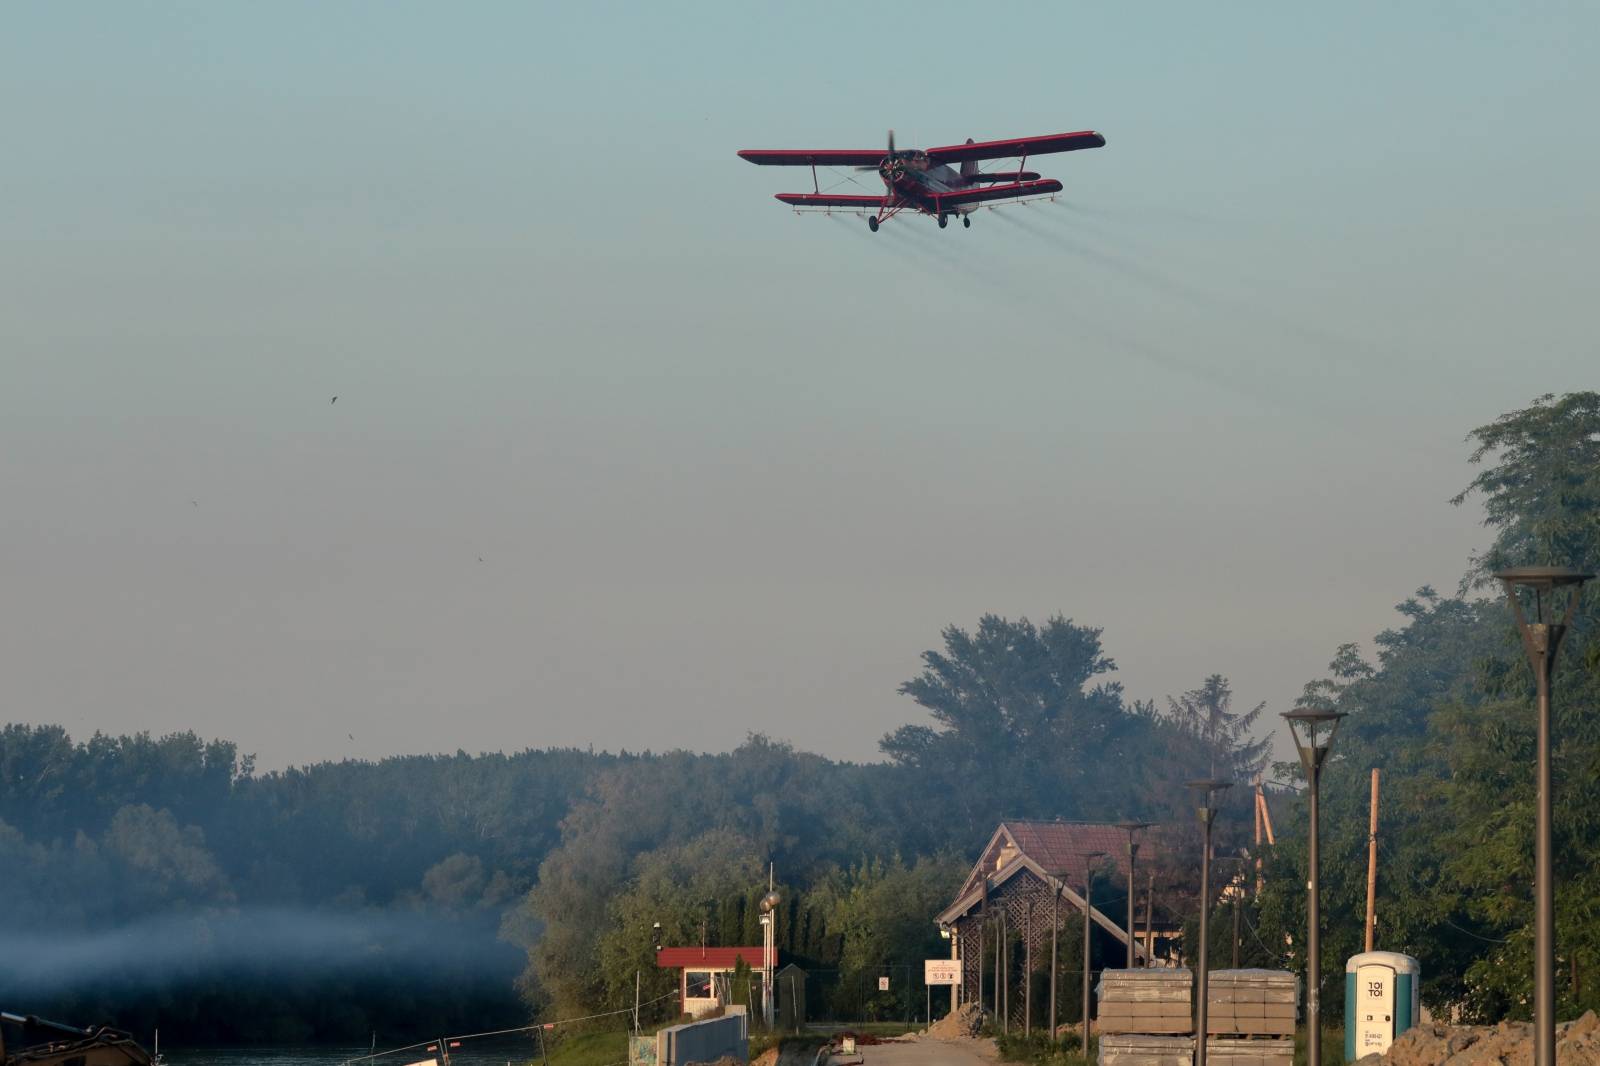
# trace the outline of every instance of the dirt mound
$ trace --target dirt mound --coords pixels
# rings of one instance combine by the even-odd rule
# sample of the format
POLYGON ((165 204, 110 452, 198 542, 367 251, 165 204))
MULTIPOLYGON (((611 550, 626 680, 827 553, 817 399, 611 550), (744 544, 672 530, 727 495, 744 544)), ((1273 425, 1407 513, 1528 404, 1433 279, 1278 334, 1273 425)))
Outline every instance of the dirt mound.
MULTIPOLYGON (((1386 1056, 1371 1055, 1359 1060, 1360 1066, 1533 1066, 1533 1037, 1531 1024, 1524 1022, 1503 1022, 1496 1026, 1449 1026, 1433 1024, 1414 1027, 1396 1039, 1386 1056)), ((1558 1025, 1556 1059, 1563 1066, 1600 1066, 1600 1017, 1591 1010, 1575 1021, 1558 1025)))
POLYGON ((976 1037, 981 1032, 986 1016, 980 1005, 969 1002, 931 1025, 926 1032, 937 1039, 952 1039, 976 1037))

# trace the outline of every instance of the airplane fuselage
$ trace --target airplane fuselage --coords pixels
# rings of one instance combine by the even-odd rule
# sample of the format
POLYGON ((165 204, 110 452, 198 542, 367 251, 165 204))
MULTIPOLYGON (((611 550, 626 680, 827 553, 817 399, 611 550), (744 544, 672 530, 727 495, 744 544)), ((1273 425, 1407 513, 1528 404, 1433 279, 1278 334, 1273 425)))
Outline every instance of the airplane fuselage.
MULTIPOLYGON (((968 188, 971 184, 958 170, 947 165, 931 163, 926 154, 918 151, 900 153, 892 159, 886 158, 880 166, 880 175, 889 193, 920 210, 931 214, 939 213, 935 205, 937 196, 968 188)), ((976 203, 947 208, 943 214, 965 214, 977 209, 976 203)))

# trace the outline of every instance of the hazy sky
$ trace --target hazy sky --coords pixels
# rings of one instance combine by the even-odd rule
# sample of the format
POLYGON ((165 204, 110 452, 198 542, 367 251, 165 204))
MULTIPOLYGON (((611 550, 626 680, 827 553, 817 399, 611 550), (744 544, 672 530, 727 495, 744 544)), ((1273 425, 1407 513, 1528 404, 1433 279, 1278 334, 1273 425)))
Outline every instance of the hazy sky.
POLYGON ((754 729, 836 756, 875 758, 878 737, 920 712, 896 691, 946 624, 1056 612, 1098 626, 1131 696, 1159 698, 1225 672, 1243 701, 1285 710, 1343 640, 1368 640, 1418 584, 1452 589, 1482 532, 1479 511, 1446 503, 1470 478, 1465 433, 1543 392, 1595 387, 1594 339, 1599 6, 1588 4, 921 5, 847 4, 207 3, 11 4, 0 40, 0 501, 0 667, 7 720, 64 723, 72 732, 192 729, 233 738, 271 767, 329 757, 553 745, 725 749, 754 729), (810 188, 810 173, 743 164, 740 147, 875 147, 893 125, 903 146, 1098 128, 1109 147, 1033 161, 1065 184, 1067 204, 979 213, 969 231, 903 215, 872 236, 858 218, 795 217, 771 194, 810 188))

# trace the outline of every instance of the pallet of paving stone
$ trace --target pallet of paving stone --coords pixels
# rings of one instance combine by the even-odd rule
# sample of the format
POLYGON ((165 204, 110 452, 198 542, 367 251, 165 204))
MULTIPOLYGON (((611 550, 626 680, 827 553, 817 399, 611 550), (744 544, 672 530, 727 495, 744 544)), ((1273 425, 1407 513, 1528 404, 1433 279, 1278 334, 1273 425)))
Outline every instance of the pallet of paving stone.
POLYGON ((1291 1017, 1279 1018, 1260 1017, 1237 1014, 1212 1007, 1207 1012, 1207 1032, 1214 1035, 1265 1036, 1292 1036, 1295 1031, 1295 1019, 1291 1017))
POLYGON ((1294 1056, 1294 1038, 1251 1039, 1213 1036, 1207 1040, 1207 1066, 1293 1066, 1294 1056))
POLYGON ((1208 978, 1208 1002, 1223 1002, 1289 1005, 1298 1003, 1299 979, 1293 972, 1260 969, 1214 970, 1208 978))
POLYGON ((1168 1035, 1189 1034, 1193 1032, 1192 973, 1184 969, 1104 970, 1097 988, 1097 1023, 1102 1033, 1168 1035))
POLYGON ((1247 1036, 1293 1036, 1297 1014, 1298 978, 1286 971, 1238 970, 1214 972, 1208 988, 1207 1033, 1247 1036))
POLYGON ((1194 972, 1180 968, 1149 968, 1149 970, 1101 970, 1101 979, 1096 989, 1102 997, 1113 997, 1138 1002, 1142 1000, 1160 1000, 1188 996, 1194 987, 1194 972))
POLYGON ((1194 1024, 1192 1018, 1183 1017, 1144 1019, 1133 1019, 1112 1015, 1101 1014, 1093 1023, 1100 1033, 1133 1034, 1186 1035, 1193 1033, 1194 1024))
POLYGON ((1102 1032, 1099 1041, 1098 1066, 1192 1066, 1195 1048, 1193 1037, 1146 1034, 1113 1034, 1102 1032))
POLYGON ((1184 1012, 1192 1002, 1191 997, 1178 990, 1170 992, 1164 999, 1129 999, 1118 994, 1118 990, 1112 989, 1101 992, 1097 997, 1097 1003, 1113 1005, 1128 1012, 1152 1015, 1164 1015, 1184 1012))
POLYGON ((1111 970, 1103 971, 1097 987, 1097 997, 1102 1002, 1155 1003, 1188 1001, 1192 998, 1193 980, 1192 972, 1186 969, 1155 969, 1111 970))

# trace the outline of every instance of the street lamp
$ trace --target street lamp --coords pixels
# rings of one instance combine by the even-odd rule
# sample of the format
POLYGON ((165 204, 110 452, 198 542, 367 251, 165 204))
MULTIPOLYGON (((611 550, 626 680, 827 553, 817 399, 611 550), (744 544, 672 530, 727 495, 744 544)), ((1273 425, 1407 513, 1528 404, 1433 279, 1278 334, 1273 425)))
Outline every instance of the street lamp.
POLYGON ((1209 931, 1211 831, 1216 814, 1216 804, 1220 793, 1233 786, 1231 782, 1207 779, 1188 782, 1187 787, 1194 791, 1198 800, 1197 815, 1203 830, 1202 868, 1196 1000, 1196 1033, 1195 1066, 1206 1066, 1208 977, 1208 939, 1209 931))
POLYGON ((1096 861, 1105 857, 1106 853, 1102 851, 1086 851, 1078 853, 1083 863, 1085 884, 1084 907, 1082 1005, 1082 1053, 1087 1058, 1090 1054, 1091 971, 1091 928, 1093 868, 1096 861))
POLYGON ((1309 782, 1308 892, 1307 975, 1307 1066, 1321 1066, 1320 996, 1320 950, 1319 855, 1320 814, 1319 805, 1320 775, 1333 739, 1346 713, 1326 710, 1301 709, 1281 714, 1288 723, 1309 782))
POLYGON ((1537 801, 1535 859, 1535 1066, 1555 1066, 1554 951, 1554 883, 1551 838, 1552 804, 1551 759, 1551 687, 1558 648, 1574 617, 1583 584, 1595 575, 1561 567, 1522 567, 1499 572, 1494 576, 1504 583, 1528 658, 1537 679, 1537 801), (1560 623, 1555 621, 1557 588, 1568 588, 1565 611, 1560 623), (1527 619, 1519 592, 1524 588, 1533 591, 1533 621, 1527 619))
POLYGON ((763 1019, 769 1030, 774 1023, 775 919, 775 912, 781 901, 781 896, 774 890, 770 890, 759 900, 760 921, 763 931, 763 968, 762 973, 763 995, 763 1019))
POLYGON ((1134 945, 1136 921, 1135 916, 1135 867, 1138 845, 1135 839, 1137 833, 1150 827, 1153 823, 1141 821, 1124 821, 1116 824, 1128 832, 1128 863, 1127 934, 1126 968, 1133 969, 1135 964, 1135 952, 1134 945))

